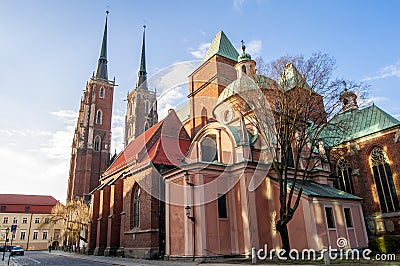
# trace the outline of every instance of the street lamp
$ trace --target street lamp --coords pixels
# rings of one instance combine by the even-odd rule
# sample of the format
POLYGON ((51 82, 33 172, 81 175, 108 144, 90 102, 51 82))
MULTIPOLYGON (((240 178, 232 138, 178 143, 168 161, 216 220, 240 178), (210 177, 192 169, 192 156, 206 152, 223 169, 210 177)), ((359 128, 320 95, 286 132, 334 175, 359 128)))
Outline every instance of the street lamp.
POLYGON ((5 241, 3 253, 2 260, 4 261, 5 254, 7 242, 8 242, 8 236, 10 229, 8 226, 5 230, 5 241))
POLYGON ((193 222, 195 221, 195 217, 191 216, 191 208, 190 206, 186 206, 185 209, 186 217, 192 221, 193 222))

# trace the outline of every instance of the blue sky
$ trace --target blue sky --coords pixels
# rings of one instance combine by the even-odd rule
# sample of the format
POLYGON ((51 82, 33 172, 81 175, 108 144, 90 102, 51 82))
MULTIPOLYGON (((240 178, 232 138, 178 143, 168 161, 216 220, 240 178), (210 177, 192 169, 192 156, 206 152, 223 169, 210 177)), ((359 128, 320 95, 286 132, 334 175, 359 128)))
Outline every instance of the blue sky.
MULTIPOLYGON (((2 82, 0 93, 0 159, 2 168, 0 193, 49 194, 60 200, 65 200, 70 149, 76 114, 84 87, 96 67, 104 25, 106 7, 110 9, 108 43, 109 77, 115 77, 118 84, 114 99, 113 146, 119 151, 122 147, 122 123, 125 110, 124 99, 136 82, 143 22, 147 23, 147 66, 149 75, 179 62, 199 59, 217 32, 222 29, 236 47, 240 47, 240 40, 246 40, 249 52, 254 56, 261 55, 266 62, 287 54, 308 56, 315 51, 327 52, 337 60, 335 76, 357 81, 363 81, 371 85, 369 99, 392 115, 400 119, 400 42, 398 13, 400 9, 400 1, 360 1, 356 0, 314 1, 231 0, 221 1, 138 1, 86 0, 34 1, 4 0, 0 3, 1 14, 0 19, 0 78, 2 82)), ((171 99, 185 100, 185 90, 177 91, 160 106, 162 113, 175 103, 171 99)))

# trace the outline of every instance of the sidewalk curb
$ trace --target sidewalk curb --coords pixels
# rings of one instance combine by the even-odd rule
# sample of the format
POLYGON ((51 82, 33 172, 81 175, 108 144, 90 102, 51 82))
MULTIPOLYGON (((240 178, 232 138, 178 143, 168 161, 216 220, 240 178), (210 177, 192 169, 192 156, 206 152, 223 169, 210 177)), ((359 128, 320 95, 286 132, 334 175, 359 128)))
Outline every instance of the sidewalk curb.
POLYGON ((81 260, 95 262, 112 265, 120 265, 124 266, 128 264, 121 264, 117 262, 109 263, 111 262, 106 262, 100 259, 100 260, 90 257, 88 256, 90 255, 77 255, 71 254, 70 256, 67 252, 67 254, 57 253, 51 253, 49 254, 63 257, 68 257, 81 260))

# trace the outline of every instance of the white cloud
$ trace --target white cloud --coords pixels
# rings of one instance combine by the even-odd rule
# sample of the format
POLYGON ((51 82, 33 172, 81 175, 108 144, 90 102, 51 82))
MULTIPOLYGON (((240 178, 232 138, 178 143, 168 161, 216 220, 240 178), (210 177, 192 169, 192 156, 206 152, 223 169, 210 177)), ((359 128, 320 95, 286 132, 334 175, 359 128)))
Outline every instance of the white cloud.
POLYGON ((76 111, 72 110, 60 110, 58 111, 50 112, 50 114, 51 114, 56 117, 56 118, 68 123, 75 123, 77 118, 78 118, 78 114, 76 111))
POLYGON ((251 40, 253 41, 249 41, 246 45, 246 52, 250 54, 253 58, 259 56, 260 56, 262 48, 262 41, 260 40, 251 40))
POLYGON ((400 79, 400 60, 397 61, 397 62, 391 65, 383 67, 383 68, 378 71, 377 70, 377 74, 373 76, 369 76, 362 79, 362 81, 367 81, 381 79, 389 77, 399 77, 400 79))
POLYGON ((389 98, 385 97, 377 96, 373 96, 363 100, 359 100, 360 102, 359 101, 359 106, 366 106, 373 103, 377 103, 382 102, 389 101, 389 98))
MULTIPOLYGON (((0 129, 0 160, 2 163, 2 175, 5 180, 9 180, 10 185, 6 186, 0 186, 0 193, 31 194, 46 195, 50 195, 61 201, 65 201, 66 197, 71 147, 77 116, 76 112, 69 110, 62 110, 51 112, 55 119, 60 119, 66 123, 53 130, 8 129, 0 129)), ((123 124, 124 118, 118 110, 113 117, 112 140, 112 147, 117 149, 118 152, 123 149, 123 124)))
POLYGON ((195 58, 200 59, 204 58, 204 56, 209 48, 211 44, 212 43, 203 43, 198 46, 197 50, 190 49, 190 54, 195 57, 195 58))
POLYGON ((241 9, 243 5, 246 1, 247 0, 233 0, 233 6, 235 10, 241 10, 241 9))
POLYGON ((153 75, 148 79, 149 87, 153 88, 157 88, 157 93, 158 97, 157 100, 159 120, 163 119, 167 114, 169 109, 173 109, 177 110, 181 106, 183 102, 187 101, 188 87, 188 76, 199 66, 202 61, 187 61, 189 62, 178 63, 161 70, 153 75))

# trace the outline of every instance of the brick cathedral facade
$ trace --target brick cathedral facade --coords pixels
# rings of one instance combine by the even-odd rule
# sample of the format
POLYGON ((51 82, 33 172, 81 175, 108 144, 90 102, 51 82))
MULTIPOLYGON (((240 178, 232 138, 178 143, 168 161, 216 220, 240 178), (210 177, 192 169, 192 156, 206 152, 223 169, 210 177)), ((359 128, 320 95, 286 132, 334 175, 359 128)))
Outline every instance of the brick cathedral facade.
POLYGON ((99 178, 109 166, 110 158, 111 132, 112 111, 115 82, 108 79, 107 58, 107 17, 104 32, 100 54, 96 71, 87 83, 80 103, 79 114, 72 144, 68 184, 67 199, 87 196, 99 183, 99 178))

